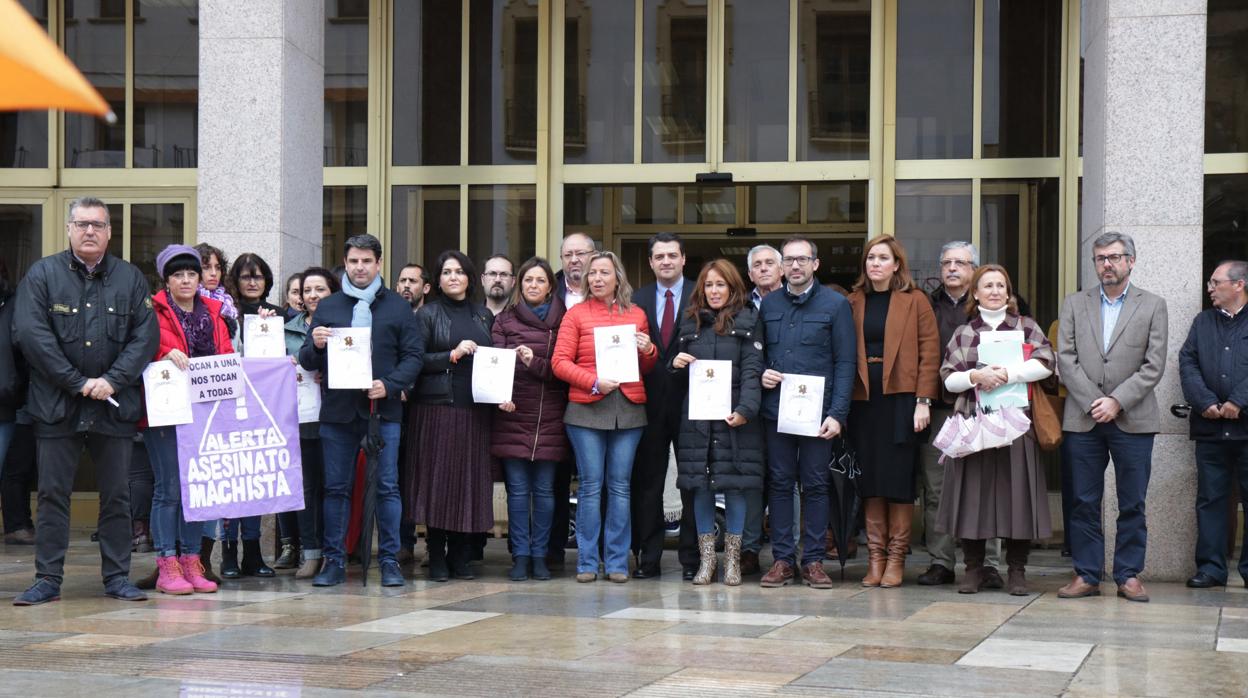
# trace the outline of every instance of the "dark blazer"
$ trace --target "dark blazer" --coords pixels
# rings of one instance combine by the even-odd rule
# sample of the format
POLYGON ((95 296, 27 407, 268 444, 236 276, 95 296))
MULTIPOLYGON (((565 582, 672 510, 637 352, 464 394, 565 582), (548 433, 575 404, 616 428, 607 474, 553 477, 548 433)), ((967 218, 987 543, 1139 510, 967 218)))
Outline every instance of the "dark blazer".
POLYGON ((1248 408, 1248 314, 1242 311, 1234 318, 1228 318, 1216 309, 1208 309, 1198 314, 1194 319, 1178 358, 1183 397, 1193 407, 1189 418, 1190 439, 1201 441, 1248 440, 1248 410, 1243 410, 1239 419, 1208 420, 1201 414, 1210 406, 1229 401, 1243 408, 1248 408))
MULTIPOLYGON (((671 335, 671 342, 665 347, 661 340, 661 333, 656 305, 656 283, 647 284, 633 293, 632 302, 645 313, 652 341, 659 351, 658 362, 665 367, 678 351, 680 332, 680 325, 685 317, 693 287, 694 280, 685 278, 674 318, 675 328, 671 335)), ((647 414, 648 418, 653 420, 670 411, 673 406, 679 406, 678 396, 673 394, 673 380, 669 372, 664 370, 655 370, 644 376, 647 414)))
MULTIPOLYGON (((370 307, 372 313, 371 338, 373 377, 386 385, 387 397, 376 402, 384 421, 400 422, 402 418, 401 391, 409 389, 421 371, 424 346, 408 302, 400 294, 382 287, 370 307)), ((331 328, 350 327, 356 300, 339 291, 321 300, 313 316, 305 342, 299 352, 299 362, 306 370, 319 370, 322 374, 322 403, 319 422, 344 424, 369 417, 369 401, 363 390, 329 390, 328 348, 317 348, 313 340, 313 330, 322 326, 331 328)))
POLYGON ((21 359, 21 353, 15 350, 11 335, 14 304, 14 296, 0 297, 0 422, 15 421, 17 411, 25 401, 25 397, 28 369, 18 363, 21 359))

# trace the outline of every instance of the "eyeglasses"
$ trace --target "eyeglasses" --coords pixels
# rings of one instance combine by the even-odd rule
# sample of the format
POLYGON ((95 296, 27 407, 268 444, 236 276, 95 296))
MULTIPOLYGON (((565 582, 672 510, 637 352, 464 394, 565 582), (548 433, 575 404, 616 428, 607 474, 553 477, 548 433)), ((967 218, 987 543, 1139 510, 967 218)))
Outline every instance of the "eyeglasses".
POLYGON ((80 232, 84 232, 89 229, 93 229, 97 231, 102 231, 109 227, 109 223, 105 221, 93 220, 74 220, 69 223, 80 232))
POLYGON ((788 266, 795 264, 798 266, 803 267, 810 265, 814 259, 812 256, 784 256, 782 260, 783 265, 788 266))
POLYGON ((245 282, 260 282, 264 281, 264 275, 244 274, 239 276, 239 280, 245 282))
POLYGON ((1206 284, 1206 288, 1210 290, 1216 289, 1220 285, 1224 283, 1235 283, 1236 280, 1229 279, 1222 279, 1210 278, 1206 284))
POLYGON ((515 275, 508 272, 502 272, 492 271, 483 273, 483 277, 493 280, 503 280, 511 278, 515 275))
POLYGON ((1124 254, 1111 254, 1109 255, 1097 255, 1093 257, 1093 260, 1096 265, 1103 265, 1107 262, 1113 265, 1116 265, 1126 258, 1130 257, 1130 255, 1124 254))
POLYGON ((574 259, 585 259, 591 255, 592 251, 569 251, 561 255, 562 259, 570 261, 574 259))
POLYGON ((963 260, 944 259, 940 261, 940 266, 943 267, 967 268, 972 266, 971 262, 963 260))

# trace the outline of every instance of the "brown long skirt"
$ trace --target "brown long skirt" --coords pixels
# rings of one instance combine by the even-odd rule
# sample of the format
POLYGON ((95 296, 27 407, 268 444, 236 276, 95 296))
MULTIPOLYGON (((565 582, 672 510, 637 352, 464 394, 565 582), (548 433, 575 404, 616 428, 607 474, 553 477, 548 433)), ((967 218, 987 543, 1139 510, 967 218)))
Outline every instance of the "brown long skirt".
POLYGON ((941 501, 935 528, 958 538, 985 539, 997 537, 1015 539, 1040 539, 1049 537, 1052 532, 1045 475, 1034 438, 1030 431, 1008 446, 980 452, 946 462, 941 501))
POLYGON ((489 408, 418 405, 413 410, 408 433, 414 447, 407 450, 407 468, 414 476, 407 479, 403 493, 405 508, 413 513, 414 520, 427 526, 459 532, 484 532, 493 527, 493 485, 490 450, 491 423, 489 408))

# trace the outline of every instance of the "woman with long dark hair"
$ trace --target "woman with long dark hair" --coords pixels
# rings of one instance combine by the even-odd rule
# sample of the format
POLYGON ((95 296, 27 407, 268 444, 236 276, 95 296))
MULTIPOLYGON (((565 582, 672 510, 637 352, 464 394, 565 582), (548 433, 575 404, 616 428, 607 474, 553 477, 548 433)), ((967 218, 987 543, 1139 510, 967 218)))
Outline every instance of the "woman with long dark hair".
POLYGON ((407 468, 415 475, 407 480, 403 496, 416 522, 426 524, 430 580, 473 579, 469 564, 472 553, 471 534, 488 531, 493 525, 490 425, 493 408, 474 402, 471 385, 474 353, 479 346, 492 346, 493 316, 485 306, 473 300, 479 277, 471 260, 460 251, 441 252, 434 267, 431 296, 414 317, 423 336, 425 351, 422 371, 415 387, 413 418, 409 426, 409 436, 418 447, 409 450, 407 468))
POLYGON ((741 584, 740 552, 747 506, 745 491, 762 490, 764 481, 763 437, 757 417, 761 401, 761 375, 764 365, 759 318, 736 266, 720 258, 704 265, 695 283, 687 313, 679 327, 678 351, 670 365, 685 395, 678 444, 678 487, 693 492, 695 522, 697 527, 700 565, 692 583, 699 586, 713 583, 717 564, 715 527, 716 493, 724 494, 726 508, 723 583, 732 587, 741 584), (731 361, 732 411, 724 420, 689 420, 688 383, 706 378, 693 362, 701 360, 731 361))

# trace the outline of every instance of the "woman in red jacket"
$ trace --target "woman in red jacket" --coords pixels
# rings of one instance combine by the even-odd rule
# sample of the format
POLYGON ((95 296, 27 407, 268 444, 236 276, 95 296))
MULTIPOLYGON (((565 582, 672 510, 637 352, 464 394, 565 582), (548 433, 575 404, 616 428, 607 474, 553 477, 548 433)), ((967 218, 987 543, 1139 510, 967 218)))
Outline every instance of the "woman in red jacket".
MULTIPOLYGON (((202 268, 199 254, 190 246, 175 244, 167 247, 157 255, 156 267, 166 287, 151 298, 159 326, 160 343, 154 360, 170 359, 180 370, 187 370, 189 358, 233 352, 229 334, 221 315, 221 302, 198 295, 202 268)), ((200 553, 203 522, 187 522, 182 514, 176 426, 146 428, 144 439, 155 477, 151 519, 152 536, 158 557, 157 591, 169 594, 211 593, 216 591, 217 585, 205 578, 200 553)))
MULTIPOLYGON (((593 582, 597 579, 599 536, 604 526, 604 567, 610 581, 620 583, 628 582, 627 558, 631 540, 630 484, 633 459, 646 419, 644 405, 646 399, 644 384, 639 380, 622 384, 600 376, 596 361, 594 328, 631 324, 641 373, 648 373, 657 362, 658 351, 651 341, 644 312, 630 303, 632 292, 621 262, 613 252, 598 252, 592 257, 585 278, 591 296, 565 314, 552 361, 555 376, 569 384, 569 402, 563 420, 576 457, 579 479, 576 531, 578 546, 578 582, 593 582), (608 495, 605 522, 600 512, 604 478, 608 495)), ((627 338, 616 334, 616 338, 626 342, 627 338)))
POLYGON ((514 581, 524 581, 531 575, 534 579, 547 580, 551 577, 545 561, 554 511, 554 481, 557 464, 565 460, 569 451, 563 421, 567 398, 567 386, 553 375, 550 362, 559 328, 565 312, 562 300, 554 292, 556 282, 553 270, 545 259, 533 257, 521 265, 509 305, 495 319, 492 332, 495 347, 515 349, 517 353, 512 400, 498 406, 502 412, 493 419, 491 454, 502 460, 505 472, 508 500, 508 527, 514 564, 509 577, 514 581))

